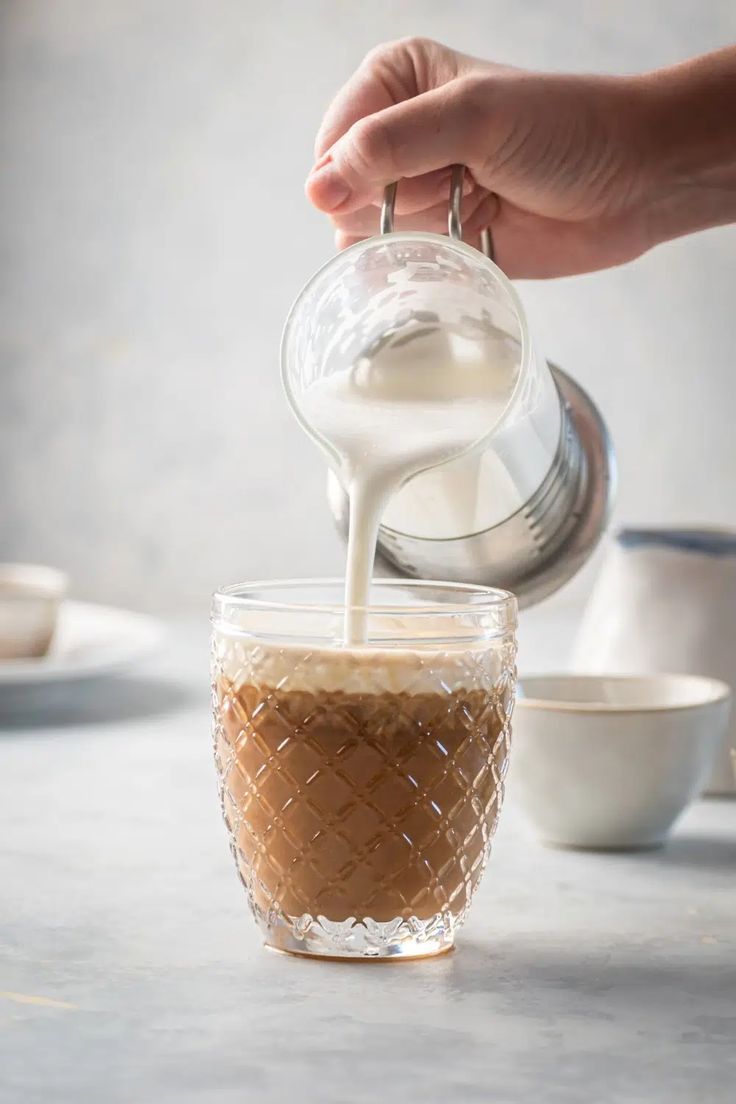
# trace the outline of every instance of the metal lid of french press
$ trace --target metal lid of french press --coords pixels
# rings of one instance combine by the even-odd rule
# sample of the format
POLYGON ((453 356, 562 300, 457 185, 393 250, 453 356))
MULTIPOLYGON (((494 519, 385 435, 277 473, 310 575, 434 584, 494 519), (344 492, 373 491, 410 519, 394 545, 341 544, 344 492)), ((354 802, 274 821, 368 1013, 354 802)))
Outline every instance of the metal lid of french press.
MULTIPOLYGON (((591 398, 572 378, 555 365, 548 364, 560 398, 561 424, 558 447, 544 481, 517 512, 483 531, 456 538, 416 537, 381 525, 377 547, 377 564, 386 574, 491 585, 514 591, 522 607, 532 605, 553 593, 573 577, 591 555, 607 525, 615 492, 616 475, 614 450, 606 425, 591 398)), ((462 242, 461 206, 464 166, 456 165, 452 170, 448 223, 448 236, 462 242)), ((329 474, 328 500, 339 530, 347 535, 349 501, 334 472, 329 474)), ((386 187, 380 219, 380 233, 392 233, 397 184, 386 187)), ((480 233, 481 252, 494 264, 493 238, 489 227, 480 233)))

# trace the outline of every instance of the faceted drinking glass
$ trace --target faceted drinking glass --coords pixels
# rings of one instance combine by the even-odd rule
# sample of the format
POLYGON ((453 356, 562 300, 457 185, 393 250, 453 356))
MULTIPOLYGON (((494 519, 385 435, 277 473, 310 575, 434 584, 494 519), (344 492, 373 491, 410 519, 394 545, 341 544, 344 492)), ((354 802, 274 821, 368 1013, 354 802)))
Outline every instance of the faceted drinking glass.
POLYGON ((366 959, 422 957, 450 949, 482 875, 503 801, 515 687, 516 601, 510 593, 477 586, 397 580, 375 582, 367 618, 367 645, 343 646, 342 580, 259 583, 229 587, 215 595, 213 604, 212 667, 215 759, 222 810, 236 866, 266 944, 282 951, 332 957, 366 959))

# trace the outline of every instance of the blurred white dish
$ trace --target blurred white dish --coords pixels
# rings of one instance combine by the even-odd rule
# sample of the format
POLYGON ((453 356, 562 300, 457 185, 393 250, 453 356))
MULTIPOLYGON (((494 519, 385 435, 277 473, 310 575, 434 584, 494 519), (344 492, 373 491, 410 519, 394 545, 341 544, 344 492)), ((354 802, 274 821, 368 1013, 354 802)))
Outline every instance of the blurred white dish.
POLYGON ((67 600, 60 607, 57 630, 51 651, 41 658, 0 661, 0 701, 5 691, 45 684, 76 680, 114 673, 129 666, 155 650, 163 640, 163 625, 148 616, 120 609, 67 600))
POLYGON ((67 589, 68 579, 64 573, 53 568, 34 564, 14 563, 1 563, 0 568, 0 661, 42 657, 48 652, 56 629, 59 607, 67 589))
POLYGON ((543 841, 558 846, 600 849, 648 847, 662 843, 675 820, 702 788, 728 723, 731 690, 719 680, 693 676, 661 675, 634 677, 554 675, 522 678, 514 714, 509 796, 515 797, 543 841))

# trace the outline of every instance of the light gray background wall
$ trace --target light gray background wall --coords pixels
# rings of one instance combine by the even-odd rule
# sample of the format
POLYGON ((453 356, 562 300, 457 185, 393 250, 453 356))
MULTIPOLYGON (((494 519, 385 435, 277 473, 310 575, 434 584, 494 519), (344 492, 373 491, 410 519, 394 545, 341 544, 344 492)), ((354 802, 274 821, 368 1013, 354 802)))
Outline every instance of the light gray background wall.
MULTIPOLYGON (((343 558, 323 501, 323 462, 288 416, 277 377, 279 334, 287 308, 304 280, 332 251, 332 233, 303 200, 302 186, 322 109, 368 48, 386 38, 421 32, 462 49, 517 64, 557 69, 629 71, 665 64, 736 39, 734 0, 588 0, 426 0, 284 3, 237 0, 4 0, 0 8, 0 281, 0 557, 55 562, 71 570, 78 595, 162 610, 203 603, 215 583, 249 577, 339 570, 343 558)), ((736 524, 736 228, 675 242, 621 270, 549 283, 526 283, 521 290, 543 348, 592 390, 618 441, 621 478, 618 519, 736 524)))

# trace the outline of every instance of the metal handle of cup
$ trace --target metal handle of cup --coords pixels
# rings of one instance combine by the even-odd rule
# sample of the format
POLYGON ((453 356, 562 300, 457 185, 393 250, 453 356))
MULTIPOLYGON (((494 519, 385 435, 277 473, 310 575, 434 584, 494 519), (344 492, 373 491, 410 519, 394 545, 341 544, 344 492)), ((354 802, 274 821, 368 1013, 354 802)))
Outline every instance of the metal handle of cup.
MULTIPOLYGON (((461 204, 465 169, 463 165, 457 164, 452 166, 448 215, 448 233, 451 238, 462 242, 461 204)), ((380 217, 380 234, 392 233, 394 226, 394 214, 398 183, 394 181, 385 187, 380 217)), ((491 260, 495 260, 492 235, 489 226, 480 231, 481 251, 491 260)))

